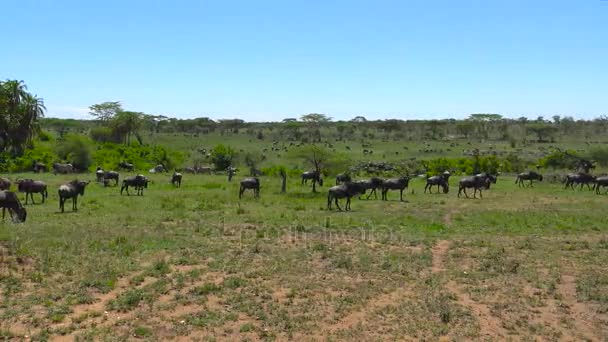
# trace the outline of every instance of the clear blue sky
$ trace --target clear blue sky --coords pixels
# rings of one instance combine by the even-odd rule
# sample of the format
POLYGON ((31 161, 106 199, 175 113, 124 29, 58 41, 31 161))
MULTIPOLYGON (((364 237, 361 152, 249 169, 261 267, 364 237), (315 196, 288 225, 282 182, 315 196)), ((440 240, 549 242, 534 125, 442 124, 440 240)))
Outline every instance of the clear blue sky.
POLYGON ((509 117, 567 115, 584 118, 608 114, 608 0, 494 0, 346 1, 278 0, 274 1, 136 0, 85 1, 41 0, 4 0, 1 5, 3 33, 0 57, 0 78, 25 80, 31 91, 46 99, 49 117, 86 117, 88 105, 118 99, 130 110, 184 117, 240 118, 255 121, 279 120, 311 112, 324 113, 336 119, 349 119, 357 115, 373 118, 397 118, 408 119, 465 117, 470 113, 499 113, 509 117))

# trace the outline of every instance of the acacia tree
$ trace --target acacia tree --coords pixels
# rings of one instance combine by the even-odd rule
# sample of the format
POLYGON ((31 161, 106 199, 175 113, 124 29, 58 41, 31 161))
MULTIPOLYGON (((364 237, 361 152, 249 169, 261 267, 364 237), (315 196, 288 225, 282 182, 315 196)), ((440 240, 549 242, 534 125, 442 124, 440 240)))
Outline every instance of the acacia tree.
POLYGON ((317 141, 321 141, 320 126, 331 121, 331 118, 324 114, 315 113, 306 114, 301 116, 301 120, 307 125, 308 129, 309 138, 311 142, 317 141))
MULTIPOLYGON (((295 157, 303 159, 308 166, 312 168, 313 171, 321 175, 324 168, 330 160, 331 156, 330 152, 324 148, 314 144, 310 144, 300 148, 295 151, 295 157)), ((315 178, 312 183, 312 192, 316 192, 316 184, 317 182, 315 178)))
POLYGON ((31 144, 32 139, 35 134, 39 133, 39 119, 43 117, 46 110, 43 99, 29 93, 24 82, 15 80, 9 80, 5 81, 0 81, 0 152, 10 150, 16 155, 21 155, 27 146, 31 144))
POLYGON ((122 136, 124 141, 126 145, 130 145, 131 141, 131 137, 133 134, 137 135, 137 130, 141 127, 143 120, 143 113, 127 111, 118 112, 112 119, 110 123, 114 130, 122 136))
POLYGON ((120 112, 124 111, 121 104, 119 101, 110 101, 108 102, 104 102, 99 104, 95 104, 89 107, 89 115, 94 117, 103 122, 107 122, 109 121, 120 112))

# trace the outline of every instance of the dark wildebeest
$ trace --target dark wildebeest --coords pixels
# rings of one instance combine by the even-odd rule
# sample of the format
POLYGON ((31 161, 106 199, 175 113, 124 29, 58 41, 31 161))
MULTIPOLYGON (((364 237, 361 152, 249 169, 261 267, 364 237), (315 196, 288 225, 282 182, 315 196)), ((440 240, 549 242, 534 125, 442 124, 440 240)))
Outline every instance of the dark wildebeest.
POLYGON ((132 171, 134 170, 134 166, 133 164, 122 161, 118 164, 118 168, 121 169, 123 169, 128 171, 132 171))
POLYGON ((590 174, 584 173, 571 173, 566 176, 564 180, 565 184, 565 188, 569 187, 574 190, 574 185, 576 184, 580 184, 580 189, 582 190, 584 184, 585 186, 585 183, 590 191, 591 189, 591 183, 593 183, 595 179, 595 177, 590 174))
POLYGON ((162 173, 167 172, 167 171, 163 164, 157 164, 152 170, 151 168, 151 172, 156 173, 162 173))
POLYGON ((230 183, 233 177, 236 173, 237 172, 237 168, 230 166, 227 169, 228 180, 230 183))
POLYGON ((311 170, 312 171, 307 171, 302 173, 301 176, 302 181, 301 184, 308 184, 308 180, 311 180, 321 186, 323 185, 323 180, 319 171, 311 170))
POLYGON ((355 181, 357 182, 354 182, 358 184, 363 188, 363 192, 360 194, 365 194, 366 191, 371 189, 371 190, 366 199, 370 198, 373 193, 374 196, 376 200, 377 198, 377 194, 376 189, 380 188, 382 187, 383 179, 375 177, 373 177, 368 180, 355 181))
POLYGON ((103 183, 104 176, 105 172, 101 167, 97 167, 95 174, 96 176, 96 181, 99 183, 103 183))
POLYGON ((212 168, 207 166, 208 167, 199 166, 201 167, 196 167, 195 169, 197 173, 207 174, 211 174, 212 172, 212 168))
POLYGON ((59 198, 59 206, 62 213, 64 212, 64 205, 66 200, 70 198, 72 199, 72 210, 77 212, 77 199, 79 195, 84 197, 84 193, 85 187, 90 183, 87 181, 82 181, 74 180, 66 184, 61 185, 58 190, 59 198))
POLYGON ((177 187, 181 187, 182 175, 181 173, 175 172, 174 172, 171 179, 171 183, 175 186, 177 187))
POLYGON ((524 187, 526 186, 524 182, 524 181, 528 180, 529 182, 528 187, 532 187, 533 185, 533 181, 535 180, 542 181, 544 177, 540 174, 534 171, 525 171, 527 172, 520 173, 517 177, 515 183, 520 187, 524 187))
POLYGON ((47 171, 47 167, 46 164, 35 161, 33 161, 33 165, 32 166, 33 172, 38 173, 47 171))
POLYGON ((389 190, 400 190, 400 201, 403 201, 403 191, 408 187, 410 178, 404 175, 403 177, 384 180, 382 184, 382 200, 387 200, 387 194, 389 190))
POLYGON ((25 222, 27 215, 27 211, 23 206, 18 198, 17 194, 13 192, 7 191, 0 191, 0 206, 2 209, 2 215, 3 221, 5 218, 5 210, 8 209, 11 219, 15 222, 25 222), (13 216, 13 212, 14 213, 16 217, 13 216))
POLYGON ((600 187, 608 187, 608 176, 600 176, 595 179, 594 189, 595 189, 596 194, 600 194, 600 187))
POLYGON ((115 186, 117 186, 119 182, 119 173, 116 171, 105 171, 103 175, 103 179, 104 185, 107 185, 108 182, 113 179, 115 182, 115 186))
POLYGON ((254 195, 255 199, 260 197, 260 182, 258 178, 256 177, 251 177, 243 179, 240 183, 239 198, 240 199, 241 199, 243 194, 246 189, 252 189, 254 193, 254 195))
POLYGON ((492 179, 497 179, 486 173, 482 174, 479 174, 462 178, 459 182, 459 187, 458 196, 459 198, 463 190, 465 195, 468 199, 468 195, 465 188, 474 188, 474 199, 478 190, 482 199, 482 189, 488 189, 491 181, 492 183, 492 179))
POLYGON ((42 203, 44 203, 46 198, 48 198, 48 194, 47 187, 46 183, 42 181, 37 181, 30 179, 16 180, 18 191, 25 193, 25 204, 28 204, 28 197, 30 197, 33 204, 35 204, 33 196, 34 193, 40 193, 42 197, 42 203))
POLYGON ((124 179, 123 180, 120 192, 121 196, 123 194, 123 190, 126 190, 128 196, 129 195, 130 195, 128 190, 129 186, 131 186, 135 188, 138 196, 143 196, 143 188, 147 188, 148 180, 145 176, 144 176, 140 174, 139 175, 128 177, 124 179))
POLYGON ((341 173, 336 176, 336 185, 347 182, 351 182, 352 180, 351 176, 349 174, 345 173, 341 173))
POLYGON ((68 163, 62 164, 64 163, 53 163, 52 167, 53 169, 53 173, 56 174, 58 173, 63 174, 67 174, 72 173, 74 172, 74 168, 72 164, 68 163))
POLYGON ((443 193, 448 193, 449 191, 449 185, 448 180, 449 176, 448 175, 447 179, 445 175, 439 175, 437 176, 427 177, 425 188, 424 190, 425 194, 428 188, 430 194, 431 192, 432 194, 432 187, 436 185, 439 193, 439 187, 441 186, 443 189, 443 193))
POLYGON ((474 175, 477 176, 482 177, 488 180, 484 186, 485 190, 489 190, 492 183, 495 184, 496 184, 498 175, 493 175, 489 173, 484 172, 474 175))
POLYGON ((338 203, 338 199, 346 198, 346 202, 345 209, 347 211, 351 210, 351 197, 364 193, 365 189, 362 183, 345 182, 342 184, 331 187, 328 191, 327 209, 330 210, 332 209, 332 201, 334 201, 336 206, 340 211, 342 210, 338 203))
POLYGON ((184 167, 183 172, 185 173, 196 174, 197 172, 195 168, 193 167, 184 167))
POLYGON ((11 182, 8 178, 4 178, 0 177, 0 190, 9 190, 11 186, 12 183, 11 182))

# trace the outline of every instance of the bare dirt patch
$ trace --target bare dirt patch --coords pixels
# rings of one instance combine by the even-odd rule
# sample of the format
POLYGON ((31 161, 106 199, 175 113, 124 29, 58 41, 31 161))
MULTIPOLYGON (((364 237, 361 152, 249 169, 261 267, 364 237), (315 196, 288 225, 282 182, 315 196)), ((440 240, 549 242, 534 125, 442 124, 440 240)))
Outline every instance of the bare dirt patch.
POLYGON ((432 265, 431 270, 434 274, 445 270, 444 265, 444 260, 446 256, 450 246, 450 242, 446 240, 440 240, 432 249, 432 265))
POLYGON ((600 338, 596 335, 594 326, 591 322, 591 317, 594 317, 592 309, 587 304, 577 301, 576 288, 576 279, 573 275, 562 274, 561 282, 558 287, 559 292, 562 296, 563 301, 562 305, 570 312, 569 318, 574 321, 574 325, 584 338, 590 340, 600 340, 600 338))

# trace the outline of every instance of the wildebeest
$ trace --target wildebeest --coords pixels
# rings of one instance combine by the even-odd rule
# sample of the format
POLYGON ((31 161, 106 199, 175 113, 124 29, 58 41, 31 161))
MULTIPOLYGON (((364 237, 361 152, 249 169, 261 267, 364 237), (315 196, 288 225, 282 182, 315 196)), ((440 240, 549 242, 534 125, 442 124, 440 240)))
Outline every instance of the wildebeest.
POLYGON ((211 174, 212 172, 212 168, 208 166, 198 166, 200 167, 196 167, 195 169, 197 173, 207 174, 211 174))
POLYGON ((403 191, 408 187, 410 178, 406 176, 402 176, 404 177, 394 178, 388 179, 383 181, 382 186, 382 200, 387 200, 387 194, 389 190, 400 190, 400 201, 403 201, 403 191))
POLYGON ((468 199, 468 195, 466 191, 467 188, 474 188, 474 199, 478 190, 482 199, 482 189, 488 189, 491 181, 495 178, 488 174, 483 174, 479 174, 462 178, 459 182, 459 187, 458 196, 459 198, 463 190, 465 195, 468 199))
POLYGON ((9 190, 12 183, 11 182, 8 178, 6 178, 0 177, 0 190, 9 190))
POLYGON ((61 185, 58 190, 59 198, 59 206, 62 213, 64 212, 64 205, 66 200, 70 198, 72 199, 72 210, 77 212, 77 199, 79 195, 84 196, 85 187, 90 183, 87 181, 74 180, 66 184, 61 185))
POLYGON ((159 164, 150 170, 151 173, 161 173, 168 172, 163 164, 159 164))
POLYGON ((373 177, 368 180, 364 180, 356 181, 356 183, 360 185, 364 191, 360 194, 364 194, 367 190, 371 190, 366 199, 370 198, 373 193, 374 196, 376 200, 377 198, 377 194, 376 190, 382 187, 383 179, 375 177, 373 177))
POLYGON ((351 182, 352 180, 351 176, 349 174, 345 173, 341 173, 336 176, 336 185, 347 182, 351 182))
POLYGON ((117 186, 119 182, 119 173, 116 171, 105 171, 103 175, 104 184, 107 184, 108 181, 113 179, 115 181, 115 185, 117 186))
POLYGON ((175 172, 174 172, 171 179, 171 183, 175 186, 177 187, 181 187, 182 175, 181 173, 175 172))
POLYGON ((230 183, 233 177, 236 173, 237 172, 237 168, 230 166, 227 169, 228 180, 230 183))
POLYGON ((240 199, 241 199, 243 194, 246 189, 252 189, 254 193, 254 197, 259 198, 260 196, 260 182, 258 178, 256 177, 251 177, 243 179, 240 183, 239 198, 240 199))
POLYGON ((143 188, 147 188, 148 180, 144 175, 138 174, 138 175, 125 178, 123 180, 120 192, 121 196, 123 194, 123 190, 126 190, 128 196, 129 195, 130 195, 128 190, 129 186, 131 186, 135 188, 138 196, 143 196, 143 188))
POLYGON ((47 171, 47 167, 46 164, 35 161, 33 161, 32 168, 35 173, 45 172, 47 171))
POLYGON ((0 191, 0 206, 2 209, 2 215, 3 221, 5 218, 5 212, 7 208, 11 219, 15 222, 25 222, 27 216, 27 212, 21 203, 17 195, 13 192, 4 190, 6 191, 0 191), (14 213, 16 217, 13 216, 14 213))
POLYGON ((526 186, 524 182, 526 180, 530 181, 529 182, 528 186, 531 187, 533 186, 533 181, 535 180, 542 181, 544 177, 540 174, 534 171, 527 171, 519 174, 518 175, 515 182, 519 187, 526 186))
POLYGON ((332 201, 334 201, 336 206, 340 211, 342 210, 338 203, 338 199, 346 198, 346 202, 345 209, 347 211, 351 210, 351 205, 350 207, 352 197, 365 192, 365 188, 363 187, 361 183, 355 183, 348 181, 339 185, 333 186, 328 190, 327 209, 330 210, 332 209, 332 201))
POLYGON ((426 183, 424 191, 426 194, 427 188, 429 191, 429 193, 432 193, 432 187, 436 185, 437 187, 438 193, 440 185, 443 189, 443 193, 448 193, 449 191, 449 186, 448 179, 447 177, 443 175, 438 175, 440 176, 435 176, 429 177, 426 179, 426 183))
POLYGON ((608 176, 600 176, 595 179, 594 189, 595 189, 596 194, 600 194, 600 187, 608 187, 608 176))
POLYGON ((133 171, 134 169, 134 165, 130 163, 124 162, 126 161, 121 161, 120 163, 119 161, 118 167, 119 169, 123 169, 129 171, 133 171))
POLYGON ((34 193, 40 193, 42 197, 42 203, 44 203, 46 198, 48 198, 48 194, 47 187, 46 183, 42 181, 36 181, 32 179, 22 179, 16 181, 18 190, 20 192, 25 193, 25 204, 28 204, 28 197, 31 198, 33 204, 35 204, 33 196, 34 193))
POLYGON ((96 176, 96 181, 100 183, 102 183, 104 178, 105 171, 100 167, 97 167, 95 174, 96 176))
POLYGON ((74 168, 72 164, 68 163, 53 163, 52 167, 53 169, 53 173, 56 174, 58 173, 63 174, 67 174, 72 173, 74 172, 74 168))
POLYGON ((308 184, 308 180, 313 180, 311 181, 315 182, 321 186, 323 185, 323 180, 319 171, 313 170, 309 171, 306 171, 301 174, 301 178, 302 180, 301 184, 308 184))
POLYGON ((564 179, 565 186, 564 189, 569 187, 574 190, 574 184, 580 184, 580 190, 586 184, 589 190, 591 190, 591 183, 595 182, 595 177, 590 174, 586 173, 572 173, 567 175, 564 179))
POLYGON ((498 176, 499 175, 493 175, 489 173, 485 172, 483 172, 475 175, 486 179, 487 180, 485 183, 484 188, 487 190, 489 190, 492 183, 495 184, 496 184, 498 176))
POLYGON ((184 173, 196 174, 197 173, 195 168, 193 167, 184 167, 183 170, 184 173))

